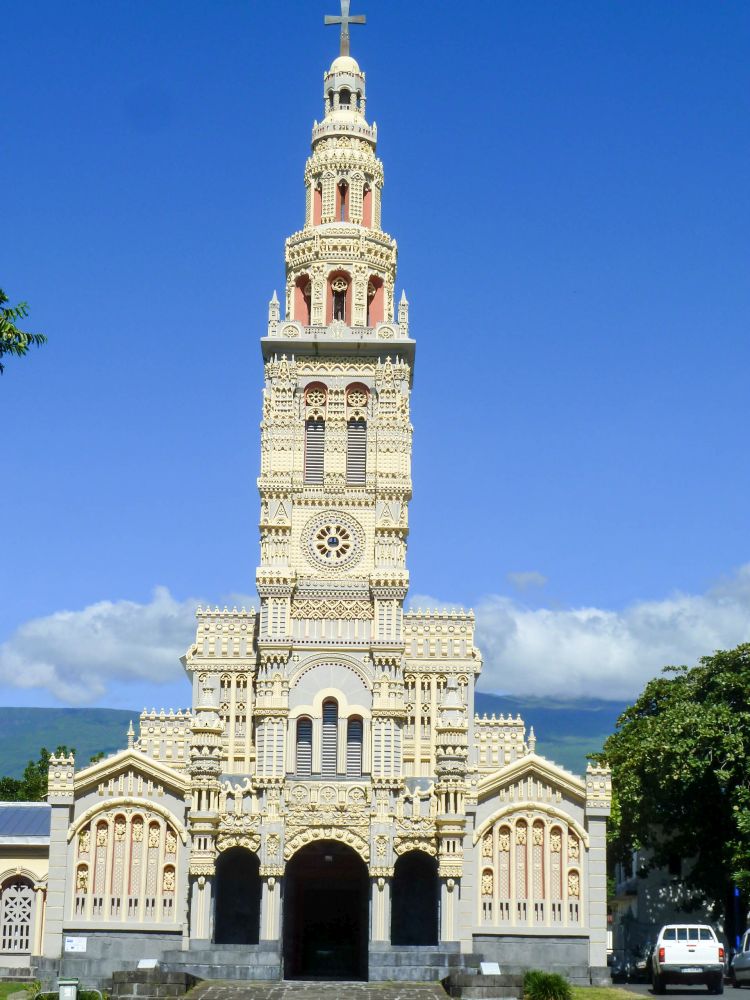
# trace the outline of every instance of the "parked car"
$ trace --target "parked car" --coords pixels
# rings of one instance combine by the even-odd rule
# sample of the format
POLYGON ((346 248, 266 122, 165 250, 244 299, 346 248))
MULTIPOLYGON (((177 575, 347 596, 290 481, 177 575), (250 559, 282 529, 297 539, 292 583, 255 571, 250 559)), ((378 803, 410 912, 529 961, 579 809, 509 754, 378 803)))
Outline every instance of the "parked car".
POLYGON ((667 984, 705 984, 711 993, 722 994, 724 989, 724 969, 725 949, 719 942, 713 929, 708 924, 668 924, 660 929, 652 957, 653 993, 664 994, 667 984))
POLYGON ((740 987, 744 985, 750 985, 750 929, 745 931, 740 944, 740 947, 734 956, 729 972, 732 985, 736 987, 740 987))

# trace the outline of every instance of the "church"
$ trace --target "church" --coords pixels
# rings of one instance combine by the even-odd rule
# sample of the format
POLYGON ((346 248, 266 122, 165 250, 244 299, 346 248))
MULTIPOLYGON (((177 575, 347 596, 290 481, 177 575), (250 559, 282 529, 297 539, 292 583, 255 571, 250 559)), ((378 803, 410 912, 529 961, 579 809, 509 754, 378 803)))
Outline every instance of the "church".
MULTIPOLYGON (((181 660, 193 686, 190 710, 144 713, 121 751, 79 770, 73 757, 52 757, 49 774, 49 832, 46 870, 35 867, 22 917, 4 915, 2 965, 30 964, 41 976, 74 975, 92 986, 146 958, 208 978, 438 979, 448 967, 476 966, 480 958, 511 968, 551 967, 582 983, 606 976, 607 929, 605 835, 612 787, 607 769, 591 766, 579 777, 540 756, 520 717, 479 717, 474 710, 475 687, 483 667, 471 611, 406 609, 412 433, 410 402, 415 353, 407 299, 396 287, 397 243, 385 230, 384 175, 367 109, 365 75, 350 53, 349 4, 342 2, 340 52, 324 75, 322 119, 313 125, 298 231, 286 239, 284 301, 272 296, 261 347, 264 378, 260 443, 258 609, 198 608, 195 640, 181 660), (25 934, 16 934, 11 921, 28 923, 25 934)), ((1 861, 2 894, 23 892, 25 869, 1 861)))

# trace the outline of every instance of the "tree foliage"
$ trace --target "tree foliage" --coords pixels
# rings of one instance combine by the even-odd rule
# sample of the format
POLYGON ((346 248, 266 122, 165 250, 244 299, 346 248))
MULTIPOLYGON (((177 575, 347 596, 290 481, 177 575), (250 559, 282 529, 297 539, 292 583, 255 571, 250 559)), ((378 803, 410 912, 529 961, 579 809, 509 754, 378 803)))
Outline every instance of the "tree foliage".
MULTIPOLYGON (((0 778, 0 801, 45 801, 48 789, 48 769, 51 752, 46 748, 41 748, 38 760, 33 760, 28 762, 20 779, 7 776, 0 778)), ((76 751, 60 744, 54 752, 57 755, 67 755, 76 751)))
POLYGON ((617 858, 638 847, 649 849, 654 867, 666 866, 674 858, 689 860, 684 881, 697 900, 707 901, 721 912, 734 884, 750 893, 750 643, 703 657, 695 667, 666 667, 662 675, 648 683, 637 701, 621 715, 615 733, 608 738, 597 760, 608 762, 612 768, 615 801, 610 829, 611 845, 617 858))
POLYGON ((0 289, 0 375, 5 370, 1 359, 6 355, 20 357, 26 354, 31 346, 39 346, 45 343, 47 339, 45 335, 40 333, 30 333, 20 330, 16 323, 28 317, 28 307, 26 302, 22 302, 15 306, 8 306, 9 299, 2 289, 0 289))

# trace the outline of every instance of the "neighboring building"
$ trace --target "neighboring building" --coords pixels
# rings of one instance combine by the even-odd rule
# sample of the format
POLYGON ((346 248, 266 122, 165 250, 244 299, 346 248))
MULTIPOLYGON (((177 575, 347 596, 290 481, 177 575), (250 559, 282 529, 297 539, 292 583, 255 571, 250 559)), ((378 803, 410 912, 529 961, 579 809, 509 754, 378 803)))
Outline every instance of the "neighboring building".
POLYGON ((122 752, 77 771, 72 757, 50 761, 51 836, 42 971, 76 973, 91 980, 143 957, 158 958, 171 967, 260 978, 303 976, 393 979, 438 974, 441 954, 481 954, 506 966, 554 966, 581 980, 606 974, 606 823, 610 802, 610 774, 598 767, 579 778, 537 755, 520 718, 478 718, 474 712, 475 683, 482 667, 471 612, 403 610, 410 579, 406 567, 411 455, 410 397, 415 350, 404 293, 396 302, 396 243, 381 227, 383 167, 375 152, 376 132, 365 117, 365 75, 348 52, 348 36, 342 27, 342 51, 323 78, 324 118, 313 126, 311 155, 306 164, 304 226, 287 240, 284 309, 274 295, 261 344, 265 375, 261 426, 259 610, 199 609, 196 640, 182 660, 193 685, 193 711, 144 716, 122 752))
POLYGON ((686 889, 683 879, 689 863, 676 859, 667 867, 652 868, 648 866, 649 852, 636 849, 627 862, 615 865, 615 893, 610 902, 612 917, 612 951, 625 955, 640 952, 653 944, 661 927, 666 923, 697 922, 713 923, 721 937, 722 927, 713 922, 708 904, 697 908, 691 905, 691 893, 686 889))
POLYGON ((32 955, 40 956, 42 949, 44 906, 48 869, 50 818, 50 806, 45 803, 0 803, 0 968, 19 970, 29 969, 32 955))

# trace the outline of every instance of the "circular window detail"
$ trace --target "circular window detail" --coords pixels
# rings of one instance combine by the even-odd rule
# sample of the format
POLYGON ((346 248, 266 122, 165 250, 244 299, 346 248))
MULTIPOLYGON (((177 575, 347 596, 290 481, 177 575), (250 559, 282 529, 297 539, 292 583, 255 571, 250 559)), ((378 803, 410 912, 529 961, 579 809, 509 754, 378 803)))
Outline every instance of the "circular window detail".
POLYGON ((367 394, 365 390, 360 388, 351 388, 347 394, 347 402, 350 407, 363 409, 367 404, 367 394))
POLYGON ((340 567, 351 566, 359 560, 363 549, 364 533, 360 525, 352 518, 342 512, 328 511, 320 514, 309 521, 303 534, 303 549, 309 561, 316 565, 334 571, 340 567))
POLYGON ((337 561, 345 560, 351 549, 352 542, 351 533, 344 525, 333 523, 321 527, 315 534, 315 547, 320 557, 334 565, 337 561))
POLYGON ((311 407, 323 407, 326 403, 326 392, 323 386, 314 385, 307 389, 305 395, 306 404, 311 407))

